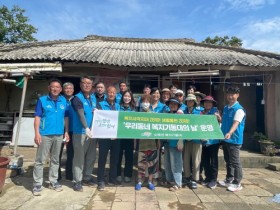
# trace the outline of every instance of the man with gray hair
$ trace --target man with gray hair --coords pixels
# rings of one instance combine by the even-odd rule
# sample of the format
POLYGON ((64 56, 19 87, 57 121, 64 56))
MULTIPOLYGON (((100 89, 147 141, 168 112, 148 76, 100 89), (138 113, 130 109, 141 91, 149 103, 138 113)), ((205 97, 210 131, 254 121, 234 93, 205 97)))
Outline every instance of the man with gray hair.
MULTIPOLYGON (((74 152, 73 145, 72 137, 73 131, 73 122, 71 109, 69 109, 69 141, 67 142, 63 142, 62 145, 60 153, 59 162, 58 180, 61 180, 62 178, 61 165, 61 160, 63 152, 64 146, 65 144, 66 146, 66 151, 67 155, 65 172, 65 176, 67 180, 73 180, 73 176, 72 169, 74 152)), ((71 105, 71 100, 75 97, 73 96, 74 92, 74 87, 73 83, 69 82, 65 82, 62 87, 63 96, 66 98, 68 107, 72 106, 71 105)))

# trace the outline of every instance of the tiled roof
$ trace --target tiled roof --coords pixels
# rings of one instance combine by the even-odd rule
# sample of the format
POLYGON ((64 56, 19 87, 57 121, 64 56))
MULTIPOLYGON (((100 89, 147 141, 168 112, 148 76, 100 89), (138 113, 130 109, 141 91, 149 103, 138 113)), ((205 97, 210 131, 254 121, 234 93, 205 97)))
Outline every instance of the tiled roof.
POLYGON ((86 62, 118 66, 137 67, 154 67, 177 66, 217 65, 223 65, 228 66, 235 65, 259 67, 280 67, 280 54, 229 47, 225 47, 196 43, 190 39, 149 39, 127 38, 104 37, 98 36, 90 36, 79 40, 64 40, 40 42, 28 43, 23 44, 5 45, 0 46, 0 62, 36 62, 55 61, 80 62, 86 62))

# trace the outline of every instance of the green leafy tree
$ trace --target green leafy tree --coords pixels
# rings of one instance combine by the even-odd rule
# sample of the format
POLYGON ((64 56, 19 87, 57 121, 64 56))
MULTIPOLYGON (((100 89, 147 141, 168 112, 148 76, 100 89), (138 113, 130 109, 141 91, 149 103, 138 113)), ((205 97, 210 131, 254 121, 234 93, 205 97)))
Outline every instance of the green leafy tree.
POLYGON ((203 43, 216 45, 225 46, 237 47, 241 47, 243 43, 241 42, 243 41, 235 36, 230 37, 230 38, 227 36, 222 37, 218 36, 213 37, 215 38, 208 37, 204 40, 201 42, 203 43))
POLYGON ((37 32, 37 29, 28 23, 29 19, 28 17, 24 16, 25 10, 17 6, 13 6, 13 7, 10 11, 6 6, 2 6, 1 8, 0 6, 0 43, 19 43, 31 41, 38 41, 33 36, 33 34, 37 32))

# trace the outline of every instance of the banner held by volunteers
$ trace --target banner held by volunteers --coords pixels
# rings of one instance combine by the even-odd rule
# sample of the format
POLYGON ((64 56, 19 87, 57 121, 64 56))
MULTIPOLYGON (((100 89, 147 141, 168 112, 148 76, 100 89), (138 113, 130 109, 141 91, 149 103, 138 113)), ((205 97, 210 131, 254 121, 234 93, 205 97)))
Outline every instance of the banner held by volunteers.
POLYGON ((116 138, 129 139, 133 138, 140 139, 224 139, 224 135, 222 133, 215 115, 201 115, 171 114, 136 112, 121 112, 117 111, 95 110, 94 115, 92 128, 91 130, 94 138, 116 138))

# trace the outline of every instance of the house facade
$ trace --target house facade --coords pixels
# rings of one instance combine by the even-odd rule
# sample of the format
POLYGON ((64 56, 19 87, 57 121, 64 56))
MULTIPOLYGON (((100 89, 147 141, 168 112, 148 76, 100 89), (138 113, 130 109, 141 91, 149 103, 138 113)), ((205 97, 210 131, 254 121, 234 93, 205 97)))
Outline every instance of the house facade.
MULTIPOLYGON (((89 36, 79 40, 64 40, 8 45, 0 46, 0 73, 5 77, 13 79, 13 72, 17 72, 17 68, 22 64, 29 66, 36 64, 53 63, 61 66, 62 71, 40 70, 33 71, 28 83, 25 100, 24 113, 31 118, 37 96, 47 93, 47 85, 50 78, 57 77, 64 82, 70 81, 74 83, 77 92, 79 88, 79 78, 84 75, 92 76, 95 82, 102 81, 107 85, 114 85, 118 88, 118 83, 125 80, 134 94, 141 94, 144 84, 148 83, 153 87, 165 88, 172 84, 176 85, 185 92, 188 85, 195 85, 199 91, 215 97, 218 102, 218 107, 221 111, 226 102, 225 97, 225 87, 230 84, 238 85, 241 89, 240 102, 246 110, 247 115, 245 133, 245 138, 250 138, 254 131, 265 132, 271 139, 280 140, 280 114, 280 54, 229 47, 216 46, 198 43, 191 39, 145 39, 89 36)), ((22 90, 14 85, 0 82, 0 112, 18 112, 22 90)), ((21 67, 21 73, 25 69, 21 67)))

